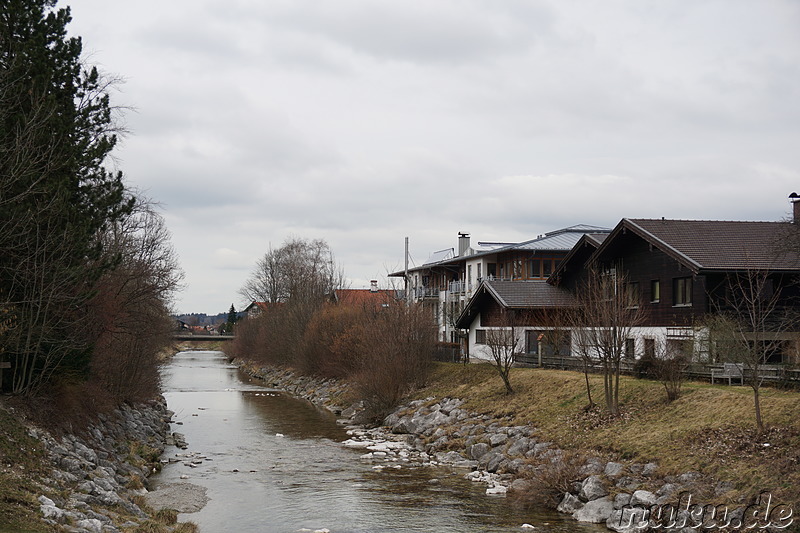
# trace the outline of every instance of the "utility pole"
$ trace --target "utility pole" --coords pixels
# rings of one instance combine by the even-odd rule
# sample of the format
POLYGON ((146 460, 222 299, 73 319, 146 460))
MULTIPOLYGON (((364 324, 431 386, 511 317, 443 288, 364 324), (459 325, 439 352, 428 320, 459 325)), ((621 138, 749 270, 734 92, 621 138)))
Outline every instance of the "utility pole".
POLYGON ((409 256, 409 238, 405 237, 404 272, 406 304, 409 305, 412 303, 412 298, 410 290, 410 282, 408 270, 409 256))

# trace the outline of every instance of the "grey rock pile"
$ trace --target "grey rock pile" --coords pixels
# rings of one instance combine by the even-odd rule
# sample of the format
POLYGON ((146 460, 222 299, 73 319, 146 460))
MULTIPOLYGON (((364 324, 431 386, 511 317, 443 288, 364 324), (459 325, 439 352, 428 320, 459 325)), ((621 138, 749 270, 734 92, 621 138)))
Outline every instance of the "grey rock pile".
POLYGON ((30 429, 31 435, 41 440, 54 467, 50 477, 41 481, 51 494, 69 494, 65 497, 51 499, 43 495, 39 499, 41 512, 48 523, 59 526, 65 531, 77 533, 114 533, 147 521, 150 517, 130 499, 135 495, 145 493, 144 485, 146 478, 155 471, 154 459, 163 453, 169 429, 169 421, 172 415, 161 398, 153 403, 134 406, 124 405, 109 415, 100 415, 99 420, 79 435, 69 434, 57 439, 45 431, 30 429), (110 508, 121 509, 119 513, 107 510, 110 508), (137 454, 144 451, 147 458, 137 454))

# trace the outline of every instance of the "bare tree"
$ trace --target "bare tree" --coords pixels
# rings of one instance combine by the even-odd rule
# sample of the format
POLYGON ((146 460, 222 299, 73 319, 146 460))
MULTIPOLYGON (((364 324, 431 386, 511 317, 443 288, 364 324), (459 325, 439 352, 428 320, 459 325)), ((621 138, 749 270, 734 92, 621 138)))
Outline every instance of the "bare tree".
POLYGON ((327 243, 321 239, 308 240, 297 238, 286 240, 280 248, 274 249, 270 248, 257 263, 255 269, 239 292, 248 301, 257 301, 274 303, 295 300, 322 300, 334 290, 344 286, 344 275, 342 269, 336 264, 333 253, 327 243))
POLYGON ((509 309, 503 309, 499 327, 495 327, 485 330, 485 342, 489 349, 494 366, 503 381, 507 394, 513 394, 514 391, 510 381, 510 371, 515 361, 515 354, 519 352, 521 347, 520 324, 520 318, 515 310, 509 309))
POLYGON ((239 292, 246 300, 282 304, 271 309, 261 321, 269 325, 267 329, 281 332, 280 336, 270 335, 270 345, 265 350, 265 357, 275 363, 289 364, 300 359, 300 350, 305 331, 315 312, 319 310, 335 289, 344 288, 345 278, 342 269, 336 264, 332 251, 323 239, 310 240, 293 238, 288 240, 279 249, 270 249, 258 262, 254 271, 239 292))
POLYGON ((625 354, 625 341, 632 336, 633 330, 644 323, 646 315, 639 302, 638 294, 627 282, 625 275, 618 268, 612 267, 601 271, 591 268, 585 282, 578 292, 578 307, 573 318, 574 345, 586 364, 596 361, 600 363, 603 376, 605 403, 609 412, 615 416, 619 414, 619 395, 621 362, 625 354))
POLYGON ((753 391, 756 425, 759 432, 763 432, 765 428, 762 416, 760 400, 760 390, 764 380, 763 367, 772 353, 782 349, 789 333, 797 330, 798 318, 781 294, 783 278, 764 269, 750 269, 730 276, 725 296, 718 306, 718 314, 708 321, 709 334, 715 344, 712 348, 719 354, 720 359, 743 364, 743 379, 753 391))
POLYGON ((154 204, 140 200, 131 216, 109 228, 104 235, 106 253, 119 257, 117 267, 105 273, 97 283, 94 297, 88 304, 91 341, 94 346, 91 366, 93 377, 99 380, 101 386, 120 400, 138 400, 151 398, 158 388, 158 358, 162 350, 170 344, 173 325, 169 312, 173 295, 181 287, 182 272, 178 266, 178 261, 170 242, 170 235, 154 204))

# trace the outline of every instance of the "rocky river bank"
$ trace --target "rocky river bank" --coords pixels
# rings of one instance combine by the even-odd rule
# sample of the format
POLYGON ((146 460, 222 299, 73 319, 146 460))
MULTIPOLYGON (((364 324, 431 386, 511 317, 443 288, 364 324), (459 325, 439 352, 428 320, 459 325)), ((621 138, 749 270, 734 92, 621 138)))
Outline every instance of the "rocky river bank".
MULTIPOLYGON (((159 468, 161 456, 167 444, 171 442, 170 421, 172 415, 162 398, 145 404, 124 405, 107 414, 100 414, 96 421, 78 433, 56 437, 41 429, 31 428, 28 434, 41 442, 52 466, 50 475, 37 481, 42 491, 39 497, 40 510, 46 522, 69 533, 120 533, 124 531, 144 531, 153 518, 151 509, 146 504, 147 478, 159 468)), ((167 531, 181 530, 182 525, 164 526, 167 531)))
POLYGON ((265 381, 265 385, 283 390, 331 410, 341 416, 340 423, 347 425, 350 438, 343 445, 364 450, 363 460, 370 461, 375 469, 442 464, 465 469, 467 479, 486 485, 486 497, 507 497, 522 502, 533 500, 540 504, 548 494, 559 512, 569 514, 577 521, 603 524, 610 530, 621 532, 648 531, 675 531, 691 533, 711 528, 720 531, 735 531, 756 527, 768 531, 786 531, 792 524, 791 509, 772 506, 765 500, 750 501, 735 493, 733 483, 710 479, 697 472, 664 475, 657 462, 641 463, 626 462, 589 453, 565 452, 551 443, 533 427, 508 425, 505 421, 461 409, 463 402, 456 398, 432 398, 418 399, 400 407, 386 417, 381 427, 367 429, 360 418, 361 405, 340 405, 347 385, 331 380, 317 380, 282 369, 254 367, 241 364, 248 373, 265 381))

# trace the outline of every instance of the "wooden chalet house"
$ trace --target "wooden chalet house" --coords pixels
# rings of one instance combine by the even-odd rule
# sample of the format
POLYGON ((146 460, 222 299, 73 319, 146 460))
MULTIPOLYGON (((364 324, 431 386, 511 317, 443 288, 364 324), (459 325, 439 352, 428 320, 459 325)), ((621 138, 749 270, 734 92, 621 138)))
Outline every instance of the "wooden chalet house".
MULTIPOLYGON (((545 282, 535 281, 514 285, 488 278, 479 286, 456 321, 456 326, 469 331, 465 348, 472 359, 491 359, 485 343, 486 330, 494 328, 510 328, 509 316, 514 317, 521 361, 534 362, 543 355, 568 356, 573 350, 562 312, 575 306, 578 294, 591 271, 612 274, 626 281, 624 292, 631 306, 645 309, 645 323, 635 328, 625 343, 626 356, 632 358, 678 350, 701 362, 716 362, 717 355, 710 347, 704 319, 729 307, 730 296, 736 291, 743 275, 761 272, 767 280, 765 291, 780 295, 780 306, 800 309, 800 203, 795 203, 795 219, 791 222, 758 222, 646 219, 623 219, 609 234, 583 234, 545 282)), ((782 331, 781 348, 770 354, 767 363, 798 363, 798 331, 782 331)))
MULTIPOLYGON (((458 254, 451 248, 436 252, 422 265, 408 270, 407 288, 409 300, 430 306, 436 319, 439 331, 439 340, 445 342, 461 342, 461 330, 456 324, 466 304, 485 281, 518 283, 536 280, 545 281, 579 240, 586 234, 603 234, 611 231, 606 228, 584 225, 577 225, 547 233, 530 240, 518 243, 503 243, 481 242, 475 247, 471 247, 469 234, 459 233, 458 254)), ((389 274, 393 277, 405 278, 405 271, 389 274)))
MULTIPOLYGON (((633 358, 667 352, 681 352, 697 361, 714 363, 717 357, 707 340, 707 316, 729 310, 732 294, 743 289, 743 280, 756 275, 765 277, 765 290, 780 297, 780 305, 800 308, 800 239, 794 222, 707 221, 699 220, 623 219, 591 255, 572 254, 551 277, 549 283, 574 293, 578 292, 589 272, 611 273, 624 279, 626 296, 631 306, 644 308, 646 320, 626 343, 626 356, 633 358)), ((794 362, 796 358, 796 332, 784 332, 785 349, 771 354, 769 363, 794 362)))

